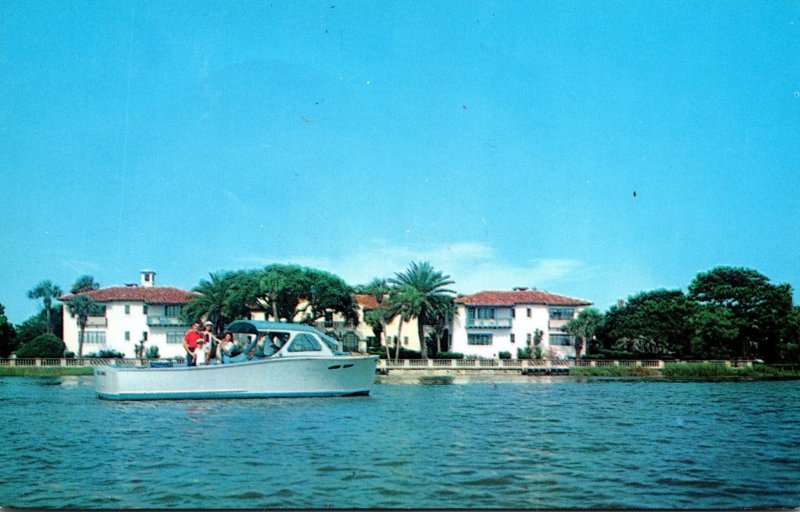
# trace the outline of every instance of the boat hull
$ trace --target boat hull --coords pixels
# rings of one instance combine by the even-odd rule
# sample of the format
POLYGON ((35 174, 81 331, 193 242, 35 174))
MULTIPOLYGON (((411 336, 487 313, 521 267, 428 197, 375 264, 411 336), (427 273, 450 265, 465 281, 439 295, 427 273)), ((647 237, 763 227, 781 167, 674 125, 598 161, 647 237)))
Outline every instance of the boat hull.
POLYGON ((95 390, 100 398, 114 400, 200 399, 338 396, 368 395, 374 381, 377 356, 337 356, 325 357, 272 358, 232 364, 191 367, 149 368, 102 366, 96 368, 94 374, 95 390))

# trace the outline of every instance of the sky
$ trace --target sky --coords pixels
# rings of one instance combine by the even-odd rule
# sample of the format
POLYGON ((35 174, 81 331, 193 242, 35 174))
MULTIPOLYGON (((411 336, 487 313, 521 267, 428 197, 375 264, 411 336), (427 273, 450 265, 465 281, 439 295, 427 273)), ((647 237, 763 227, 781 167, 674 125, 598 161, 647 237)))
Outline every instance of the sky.
POLYGON ((619 299, 657 288, 685 289, 696 275, 723 264, 757 269, 775 283, 791 283, 797 305, 800 286, 800 3, 793 1, 387 1, 27 1, 4 0, 0 5, 0 298, 11 322, 19 324, 42 307, 26 293, 45 278, 67 291, 80 275, 91 274, 103 287, 136 282, 143 268, 156 271, 156 284, 190 289, 214 272, 259 268, 272 263, 295 263, 332 272, 354 285, 404 271, 411 262, 427 261, 455 281, 451 287, 462 294, 524 286, 592 301, 602 312, 619 299))

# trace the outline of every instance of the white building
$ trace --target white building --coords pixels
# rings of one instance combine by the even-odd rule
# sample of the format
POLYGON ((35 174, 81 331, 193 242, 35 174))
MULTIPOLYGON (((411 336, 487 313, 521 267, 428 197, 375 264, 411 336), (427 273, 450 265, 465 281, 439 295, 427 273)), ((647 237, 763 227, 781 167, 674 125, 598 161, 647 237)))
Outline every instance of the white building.
MULTIPOLYGON (((172 287, 155 286, 155 272, 146 270, 141 272, 139 284, 131 284, 88 291, 77 294, 90 296, 100 307, 100 315, 89 317, 84 335, 83 354, 96 353, 102 350, 114 350, 123 353, 125 357, 135 357, 136 345, 144 343, 144 350, 157 345, 161 357, 183 356, 182 339, 189 326, 181 318, 181 308, 192 299, 193 295, 187 291, 172 287)), ((80 330, 76 319, 69 311, 69 303, 76 295, 67 294, 58 299, 66 304, 63 310, 63 327, 64 341, 68 351, 78 354, 80 330)))
POLYGON ((575 339, 561 330, 567 322, 592 303, 587 301, 524 288, 516 288, 512 291, 486 291, 456 298, 457 313, 453 322, 451 351, 462 353, 466 356, 474 356, 486 358, 498 358, 501 352, 508 352, 516 359, 518 349, 525 349, 529 344, 533 348, 538 330, 541 338, 540 346, 542 357, 555 359, 575 357, 575 339))

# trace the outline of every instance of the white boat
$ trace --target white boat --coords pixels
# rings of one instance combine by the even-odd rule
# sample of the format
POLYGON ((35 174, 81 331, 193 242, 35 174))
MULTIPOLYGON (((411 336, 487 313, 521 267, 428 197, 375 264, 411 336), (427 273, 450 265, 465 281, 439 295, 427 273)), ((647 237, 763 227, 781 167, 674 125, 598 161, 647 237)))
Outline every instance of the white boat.
POLYGON ((95 390, 100 398, 116 400, 286 397, 337 396, 367 395, 374 382, 377 356, 351 355, 342 351, 341 343, 307 325, 245 320, 239 320, 230 324, 227 329, 238 342, 258 347, 250 359, 245 351, 238 358, 243 362, 203 365, 192 367, 165 362, 152 364, 148 367, 98 366, 94 372, 95 390))

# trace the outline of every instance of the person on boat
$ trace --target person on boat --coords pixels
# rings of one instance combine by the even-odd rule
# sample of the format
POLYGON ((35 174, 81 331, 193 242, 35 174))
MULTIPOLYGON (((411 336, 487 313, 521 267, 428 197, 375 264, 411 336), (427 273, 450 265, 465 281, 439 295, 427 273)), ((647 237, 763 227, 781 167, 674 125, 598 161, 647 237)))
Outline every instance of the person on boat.
POLYGON ((213 325, 211 321, 206 321, 204 325, 204 329, 202 333, 203 339, 205 344, 204 345, 206 352, 206 364, 210 364, 210 362, 217 359, 218 347, 220 340, 213 333, 213 325))
POLYGON ((228 363, 234 363, 243 362, 252 359, 258 345, 259 338, 253 336, 247 338, 247 344, 241 348, 234 346, 235 348, 231 351, 231 355, 226 358, 223 351, 223 362, 228 363))
POLYGON ((195 358, 195 366, 203 366, 207 364, 207 356, 206 358, 208 352, 205 346, 205 342, 202 337, 196 342, 198 343, 197 347, 194 352, 195 358))
POLYGON ((232 357, 235 346, 232 333, 228 332, 225 332, 219 346, 219 353, 221 360, 223 364, 229 363, 231 362, 230 358, 232 357))
POLYGON ((183 347, 187 355, 187 366, 196 366, 195 358, 195 354, 198 344, 198 340, 202 339, 202 335, 200 333, 200 322, 194 322, 191 327, 186 333, 183 340, 183 347))

